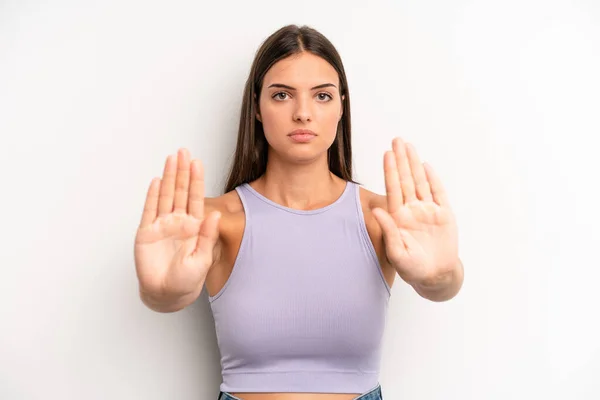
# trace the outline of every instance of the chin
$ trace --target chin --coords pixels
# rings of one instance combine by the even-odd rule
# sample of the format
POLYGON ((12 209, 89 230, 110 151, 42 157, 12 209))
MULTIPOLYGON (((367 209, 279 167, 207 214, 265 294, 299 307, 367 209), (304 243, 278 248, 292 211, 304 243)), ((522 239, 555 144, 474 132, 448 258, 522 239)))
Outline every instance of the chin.
POLYGON ((327 152, 334 140, 334 136, 331 140, 326 140, 321 136, 315 136, 312 140, 305 142, 296 142, 287 135, 283 137, 279 137, 275 140, 271 141, 267 136, 267 141, 270 147, 269 151, 275 153, 278 158, 296 163, 300 163, 304 164, 316 161, 321 157, 327 157, 327 152))
POLYGON ((272 151, 276 153, 278 158, 294 163, 301 164, 308 164, 314 162, 322 157, 327 157, 327 149, 323 146, 316 146, 311 143, 306 144, 294 144, 290 146, 289 145, 284 148, 277 149, 273 148, 272 151))

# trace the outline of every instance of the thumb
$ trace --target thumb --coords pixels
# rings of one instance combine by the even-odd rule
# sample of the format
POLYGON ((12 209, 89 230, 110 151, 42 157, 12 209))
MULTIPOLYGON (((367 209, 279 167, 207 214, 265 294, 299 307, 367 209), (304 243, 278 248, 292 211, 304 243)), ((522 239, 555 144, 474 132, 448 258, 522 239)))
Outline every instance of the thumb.
POLYGON ((392 246, 395 248, 403 248, 401 235, 399 230, 394 220, 389 213, 381 208, 377 207, 372 210, 374 216, 376 220, 381 227, 384 239, 387 246, 392 246))
POLYGON ((219 234, 219 222, 222 214, 218 211, 214 211, 209 214, 209 216, 202 221, 199 232, 196 247, 196 252, 202 254, 208 254, 212 253, 213 248, 218 240, 219 234))

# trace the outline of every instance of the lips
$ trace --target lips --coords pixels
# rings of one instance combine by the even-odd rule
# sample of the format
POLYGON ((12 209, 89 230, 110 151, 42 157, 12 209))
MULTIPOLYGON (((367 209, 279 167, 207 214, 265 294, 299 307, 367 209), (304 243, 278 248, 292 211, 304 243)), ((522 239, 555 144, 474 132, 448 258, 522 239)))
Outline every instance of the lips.
POLYGON ((311 141, 316 135, 313 131, 305 129, 297 129, 292 132, 287 136, 289 136, 291 140, 297 143, 306 143, 311 141))
POLYGON ((315 132, 312 131, 307 129, 296 129, 289 134, 289 136, 302 135, 311 135, 316 136, 315 132))

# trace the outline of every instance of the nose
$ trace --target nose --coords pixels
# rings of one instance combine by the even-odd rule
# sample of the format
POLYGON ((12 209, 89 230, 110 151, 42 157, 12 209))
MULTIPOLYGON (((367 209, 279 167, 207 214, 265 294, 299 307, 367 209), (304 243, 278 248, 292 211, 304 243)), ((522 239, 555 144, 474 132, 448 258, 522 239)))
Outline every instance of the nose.
POLYGON ((304 99, 299 97, 294 112, 293 119, 297 122, 310 122, 312 118, 312 115, 309 104, 310 100, 304 99))

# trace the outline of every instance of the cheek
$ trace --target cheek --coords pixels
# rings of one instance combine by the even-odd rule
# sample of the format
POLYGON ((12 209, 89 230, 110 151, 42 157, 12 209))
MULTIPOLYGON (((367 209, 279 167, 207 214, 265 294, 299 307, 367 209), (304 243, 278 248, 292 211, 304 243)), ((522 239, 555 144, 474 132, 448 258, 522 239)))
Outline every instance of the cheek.
POLYGON ((285 122, 291 118, 288 114, 288 111, 283 107, 275 107, 267 105, 261 109, 261 113, 263 129, 266 135, 270 135, 275 134, 286 129, 286 125, 290 124, 285 122))
POLYGON ((338 122, 340 118, 340 117, 339 113, 334 110, 328 110, 327 115, 324 117, 324 121, 328 124, 336 126, 338 122))
POLYGON ((340 117, 339 113, 335 112, 333 108, 327 109, 323 109, 317 121, 323 131, 326 131, 328 135, 335 136, 340 117))

